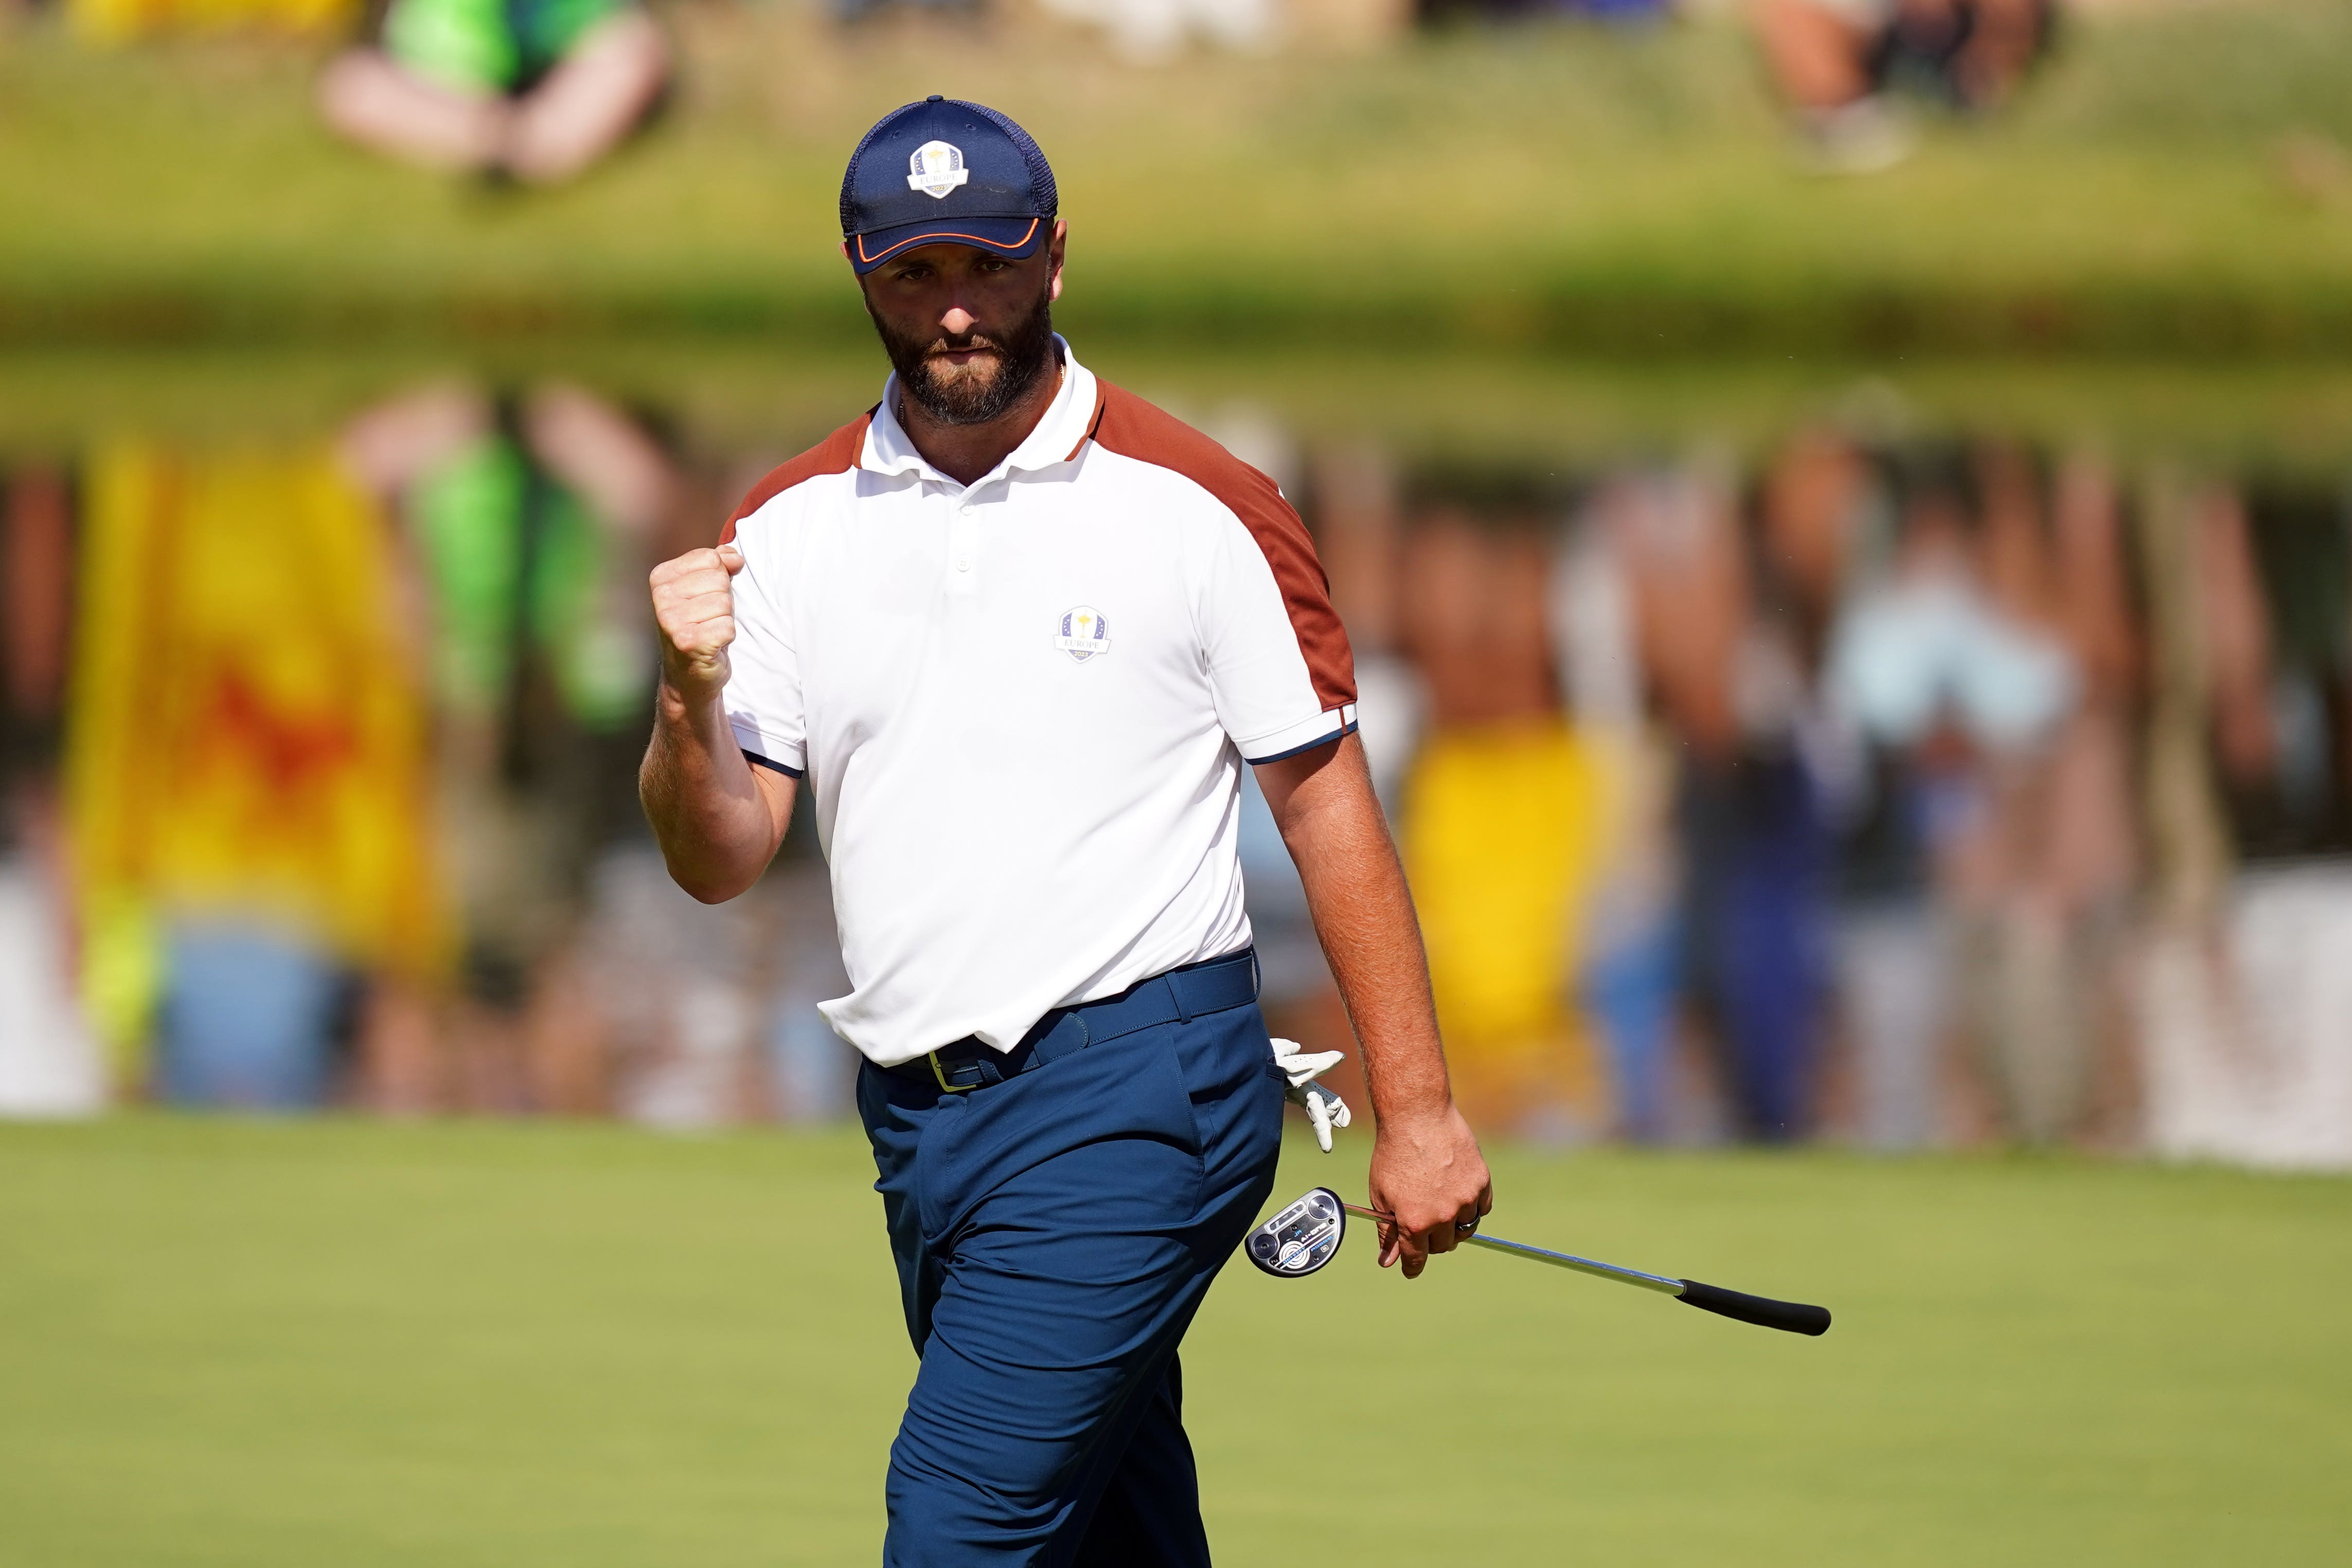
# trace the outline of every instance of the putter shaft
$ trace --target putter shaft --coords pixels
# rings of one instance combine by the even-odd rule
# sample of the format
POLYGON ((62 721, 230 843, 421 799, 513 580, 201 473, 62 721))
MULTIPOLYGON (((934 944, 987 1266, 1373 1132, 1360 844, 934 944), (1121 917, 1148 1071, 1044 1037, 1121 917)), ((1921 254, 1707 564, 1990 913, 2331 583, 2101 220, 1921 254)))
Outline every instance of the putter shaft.
MULTIPOLYGON (((1465 1238, 1465 1243, 1677 1297, 1683 1295, 1685 1286, 1683 1280, 1477 1233, 1465 1238)), ((1377 1221, 1386 1221, 1391 1217, 1362 1205, 1342 1204, 1349 1213, 1377 1221)))
MULTIPOLYGON (((1476 1233, 1462 1239, 1467 1244, 1671 1296, 1688 1306, 1746 1323, 1808 1336, 1820 1336, 1829 1329, 1832 1317, 1826 1308, 1754 1296, 1695 1280, 1675 1279, 1476 1233)), ((1341 1200, 1341 1206, 1351 1214, 1376 1221, 1392 1221, 1392 1216, 1341 1200)))

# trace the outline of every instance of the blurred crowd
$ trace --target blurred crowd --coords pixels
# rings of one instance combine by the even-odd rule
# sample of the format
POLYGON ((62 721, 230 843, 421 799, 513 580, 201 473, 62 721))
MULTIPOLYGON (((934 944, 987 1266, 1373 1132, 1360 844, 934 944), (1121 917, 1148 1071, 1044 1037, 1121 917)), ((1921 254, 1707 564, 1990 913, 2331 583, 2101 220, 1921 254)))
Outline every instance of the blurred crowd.
POLYGON ((119 1089, 175 1103, 625 1115, 657 1123, 697 1124, 836 1107, 848 1064, 813 1005, 841 989, 822 869, 799 855, 738 907, 709 911, 672 887, 636 814, 633 769, 647 727, 653 662, 644 577, 652 561, 699 542, 734 472, 689 484, 652 426, 573 386, 548 384, 501 396, 451 384, 386 401, 317 446, 190 451, 131 441, 106 444, 68 467, 25 466, 7 481, 8 846, 0 920, 26 942, 0 943, 0 1104, 69 1110, 119 1089))
MULTIPOLYGON (((407 163, 493 179, 549 185, 577 177, 650 121, 672 91, 679 60, 663 23, 643 0, 0 0, 0 7, 58 6, 80 36, 104 45, 169 34, 266 31, 333 41, 336 49, 318 79, 318 112, 330 131, 356 145, 407 163)), ((1680 13, 1743 15, 1755 38, 1759 62, 1812 166, 1830 172, 1869 173, 1898 163, 1911 153, 1918 110, 1979 115, 2003 104, 2054 39, 2057 0, 1037 0, 1037 12, 1098 35, 1116 56, 1142 64, 1168 60, 1194 47, 1256 54, 1292 46, 1324 53, 1376 47, 1419 26, 1566 17, 1627 26, 1664 21, 1680 13)), ((835 24, 855 29, 889 14, 939 16, 973 26, 1011 12, 992 0, 821 0, 835 24)))
MULTIPOLYGON (((1894 438, 1826 421, 1758 451, 1631 459, 1573 473, 1427 462, 1366 444, 1295 441, 1264 413, 1206 409, 1200 421, 1300 500, 1357 647, 1364 740, 1412 876, 1460 1098, 1481 1127, 1546 1142, 1832 1139, 1887 1150, 1982 1142, 2134 1148, 2284 1165, 2352 1164, 2352 494, 2341 479, 2229 473, 1990 439, 1894 438)), ((770 453, 693 456, 662 421, 562 384, 496 392, 453 383, 386 400, 317 446, 198 450, 124 440, 0 474, 7 742, 0 900, 0 1107, 65 1111, 130 1093, 178 1103, 615 1115, 670 1126, 843 1114, 853 1060, 814 1008, 843 989, 824 869, 804 824, 753 894, 707 909, 672 888, 635 811, 652 664, 642 582, 648 563, 695 542, 770 453)), ((1276 1032, 1341 1045, 1347 1029, 1271 819, 1245 802, 1244 857, 1276 1032)))

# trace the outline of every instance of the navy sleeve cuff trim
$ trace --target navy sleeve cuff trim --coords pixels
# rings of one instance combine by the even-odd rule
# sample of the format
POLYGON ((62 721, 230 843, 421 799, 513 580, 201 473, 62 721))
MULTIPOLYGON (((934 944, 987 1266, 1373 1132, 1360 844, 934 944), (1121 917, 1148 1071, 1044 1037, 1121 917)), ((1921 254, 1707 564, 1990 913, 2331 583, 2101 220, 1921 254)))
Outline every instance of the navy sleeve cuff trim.
POLYGON ((751 764, 776 772, 797 780, 803 776, 803 770, 781 763, 745 749, 742 753, 746 761, 751 764))
POLYGON ((1244 757, 1244 761, 1252 765, 1263 765, 1288 759, 1333 742, 1357 731, 1359 728, 1358 722, 1350 721, 1335 731, 1307 742, 1274 754, 1259 757, 1244 757))

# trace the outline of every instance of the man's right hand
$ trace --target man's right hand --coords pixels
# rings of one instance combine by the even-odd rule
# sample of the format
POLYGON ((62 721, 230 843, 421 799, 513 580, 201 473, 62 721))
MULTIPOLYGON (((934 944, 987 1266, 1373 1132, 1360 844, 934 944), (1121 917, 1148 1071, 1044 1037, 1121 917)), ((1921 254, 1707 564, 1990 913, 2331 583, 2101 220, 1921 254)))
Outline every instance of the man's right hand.
POLYGON ((736 636, 732 580, 746 565, 742 552, 732 543, 692 551, 656 568, 650 575, 651 594, 662 643, 663 675, 652 737, 639 774, 640 797, 674 879, 694 898, 711 904, 733 898, 758 881, 786 832, 794 796, 794 776, 749 764, 719 700, 731 671, 729 649, 736 636))
POLYGON ((1492 1207, 1491 1177, 1473 1131, 1449 1099, 1436 1113, 1414 1116, 1392 1115, 1378 1121, 1368 1180, 1371 1207, 1392 1217, 1381 1223, 1381 1267, 1402 1265, 1405 1279, 1418 1279, 1431 1256, 1454 1250, 1492 1207))
POLYGON ((731 581, 746 563, 737 545, 730 543, 695 550, 656 566, 650 576, 651 595, 661 638, 664 681, 690 709, 716 700, 729 679, 730 666, 727 649, 736 637, 731 581))

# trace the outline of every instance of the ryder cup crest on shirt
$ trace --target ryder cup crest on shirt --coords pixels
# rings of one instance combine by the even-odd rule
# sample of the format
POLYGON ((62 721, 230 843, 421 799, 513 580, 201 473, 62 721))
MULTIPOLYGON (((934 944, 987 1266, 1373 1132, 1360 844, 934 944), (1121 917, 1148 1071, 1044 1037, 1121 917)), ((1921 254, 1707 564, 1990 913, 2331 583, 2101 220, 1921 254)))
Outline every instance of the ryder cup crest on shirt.
POLYGON ((926 142, 910 155, 910 173, 907 180, 910 188, 921 191, 936 199, 943 199, 954 189, 968 183, 969 174, 961 150, 943 141, 933 140, 926 142))
POLYGON ((1097 655, 1108 653, 1110 647, 1107 619, 1090 605, 1078 605, 1066 612, 1060 620, 1054 646, 1069 653, 1076 661, 1082 662, 1097 655))

